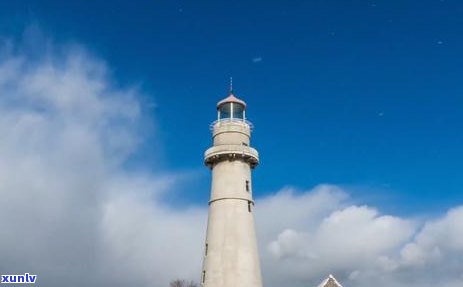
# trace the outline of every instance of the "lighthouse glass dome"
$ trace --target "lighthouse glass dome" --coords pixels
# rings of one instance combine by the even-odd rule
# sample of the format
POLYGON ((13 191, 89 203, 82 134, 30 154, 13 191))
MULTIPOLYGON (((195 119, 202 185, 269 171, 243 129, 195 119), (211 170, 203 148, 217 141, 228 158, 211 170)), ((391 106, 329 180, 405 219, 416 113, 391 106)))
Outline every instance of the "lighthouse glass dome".
POLYGON ((231 116, 232 110, 232 103, 226 103, 222 105, 219 110, 219 118, 222 119, 230 118, 231 116))
POLYGON ((225 103, 221 105, 218 111, 219 115, 219 119, 244 119, 244 107, 243 105, 239 103, 229 102, 230 103, 225 103))
POLYGON ((233 107, 232 112, 233 110, 233 118, 242 119, 244 118, 244 106, 238 103, 232 103, 233 107))

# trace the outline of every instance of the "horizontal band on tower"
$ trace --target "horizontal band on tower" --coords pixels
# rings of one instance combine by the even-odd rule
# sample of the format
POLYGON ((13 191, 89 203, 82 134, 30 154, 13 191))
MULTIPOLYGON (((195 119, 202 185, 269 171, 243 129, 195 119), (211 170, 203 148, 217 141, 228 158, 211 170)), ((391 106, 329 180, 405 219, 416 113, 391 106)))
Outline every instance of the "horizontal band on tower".
POLYGON ((248 202, 251 202, 253 206, 254 205, 255 205, 253 200, 251 199, 239 197, 220 197, 222 198, 217 198, 209 201, 209 205, 214 202, 222 200, 231 199, 240 200, 248 202))
POLYGON ((251 165, 251 168, 253 168, 258 164, 259 160, 259 156, 257 150, 251 147, 243 145, 218 145, 210 148, 206 150, 205 155, 205 165, 210 166, 217 162, 224 160, 228 160, 239 159, 243 160, 251 165))

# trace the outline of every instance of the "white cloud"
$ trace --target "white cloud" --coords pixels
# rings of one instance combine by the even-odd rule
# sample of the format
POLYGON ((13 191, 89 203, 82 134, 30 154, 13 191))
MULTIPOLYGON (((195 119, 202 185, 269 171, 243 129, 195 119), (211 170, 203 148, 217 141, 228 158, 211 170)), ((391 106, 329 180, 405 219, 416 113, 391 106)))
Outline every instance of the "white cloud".
POLYGON ((335 186, 324 185, 307 192, 297 192, 284 190, 275 195, 259 200, 256 210, 260 239, 262 263, 267 286, 315 286, 318 281, 329 273, 334 273, 347 286, 368 287, 374 281, 376 286, 462 286, 463 272, 463 244, 461 239, 463 230, 463 206, 452 209, 443 217, 423 222, 387 215, 382 215, 373 207, 351 205, 345 193, 335 186), (281 215, 283 220, 274 219, 281 215))
POLYGON ((23 50, 10 46, 8 50, 2 50, 0 62, 0 168, 0 225, 2 229, 0 240, 0 274, 34 273, 39 275, 38 282, 44 286, 105 286, 152 285, 154 281, 164 285, 177 276, 192 277, 199 271, 202 237, 188 237, 193 229, 199 235, 205 221, 205 210, 186 210, 176 212, 159 203, 160 194, 179 176, 157 176, 142 172, 127 172, 122 165, 136 149, 143 136, 139 92, 134 88, 121 88, 114 85, 109 77, 106 65, 78 47, 51 47, 40 57, 33 57, 23 50), (173 256, 169 256, 172 250, 179 250, 173 256), (187 239, 190 244, 181 244, 187 239))
MULTIPOLYGON (((381 256, 387 255, 399 248, 410 239, 414 232, 415 225, 410 221, 390 216, 382 216, 374 209, 364 206, 347 205, 345 201, 346 195, 335 186, 321 186, 312 191, 297 195, 293 194, 281 204, 289 209, 285 212, 292 214, 303 211, 316 210, 316 214, 309 215, 310 219, 303 219, 303 221, 295 225, 293 220, 287 219, 284 225, 292 227, 288 229, 282 228, 280 234, 263 239, 268 249, 268 253, 264 252, 264 272, 270 271, 267 275, 271 282, 279 282, 273 286, 280 286, 290 278, 295 282, 305 282, 313 284, 324 275, 337 271, 346 279, 349 275, 356 278, 361 271, 381 264, 381 256), (309 199, 305 202, 304 197, 309 199)), ((272 212, 273 208, 265 210, 265 202, 263 211, 261 206, 257 211, 266 219, 272 212)), ((276 195, 267 200, 278 199, 282 195, 276 195)))
MULTIPOLYGON (((140 132, 143 126, 139 92, 134 88, 118 88, 110 78, 105 64, 76 47, 61 50, 48 44, 41 57, 30 57, 27 52, 20 52, 10 43, 8 48, 0 53, 0 215, 0 274, 37 273, 39 285, 48 286, 165 286, 174 278, 199 279, 207 207, 176 209, 162 202, 162 194, 179 181, 180 174, 158 175, 140 171, 127 171, 122 165, 136 150, 144 138, 140 132)), ((345 286, 371 287, 371 282, 380 287, 429 287, 434 286, 455 287, 463 285, 463 207, 456 207, 442 217, 422 222, 384 214, 372 207, 351 204, 348 191, 332 185, 321 185, 311 190, 301 192, 287 187, 275 194, 258 199, 255 213, 265 286, 316 286, 328 273, 334 273, 345 286)))

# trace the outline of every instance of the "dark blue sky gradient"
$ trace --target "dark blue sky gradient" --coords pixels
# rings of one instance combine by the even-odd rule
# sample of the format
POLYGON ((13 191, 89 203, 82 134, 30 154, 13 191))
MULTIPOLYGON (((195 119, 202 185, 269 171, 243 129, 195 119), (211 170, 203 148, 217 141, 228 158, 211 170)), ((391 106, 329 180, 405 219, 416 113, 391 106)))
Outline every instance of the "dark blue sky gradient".
POLYGON ((197 177, 184 187, 185 192, 172 197, 187 202, 202 202, 208 198, 209 178, 207 170, 202 168, 202 153, 210 144, 209 124, 215 117, 215 103, 226 95, 229 77, 233 75, 236 94, 248 103, 248 116, 255 126, 253 144, 261 153, 262 164, 255 170, 254 191, 259 197, 287 185, 305 189, 320 183, 332 183, 347 186, 353 194, 354 200, 379 206, 384 211, 411 214, 433 213, 463 202, 463 132, 463 2, 457 0, 433 1, 325 1, 4 1, 0 3, 0 31, 2 35, 19 38, 31 23, 36 24, 59 43, 80 42, 93 53, 107 61, 117 81, 123 84, 141 83, 143 90, 157 106, 152 112, 157 122, 159 144, 146 143, 133 161, 153 169, 184 170, 202 170, 197 177), (153 160, 161 148, 162 159, 153 160))

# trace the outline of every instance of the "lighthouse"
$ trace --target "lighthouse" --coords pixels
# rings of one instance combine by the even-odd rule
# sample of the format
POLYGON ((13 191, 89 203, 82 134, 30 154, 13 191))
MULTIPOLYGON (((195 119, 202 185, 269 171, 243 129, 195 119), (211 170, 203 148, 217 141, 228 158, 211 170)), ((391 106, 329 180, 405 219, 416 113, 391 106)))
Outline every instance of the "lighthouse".
POLYGON ((202 272, 201 277, 201 285, 205 287, 262 287, 262 284, 253 213, 254 207, 251 172, 257 166, 259 159, 257 150, 251 147, 250 142, 252 125, 246 118, 246 103, 235 96, 230 88, 229 96, 217 103, 217 119, 211 125, 213 144, 205 153, 204 162, 211 170, 212 174, 211 193, 209 203, 209 210, 202 272))

